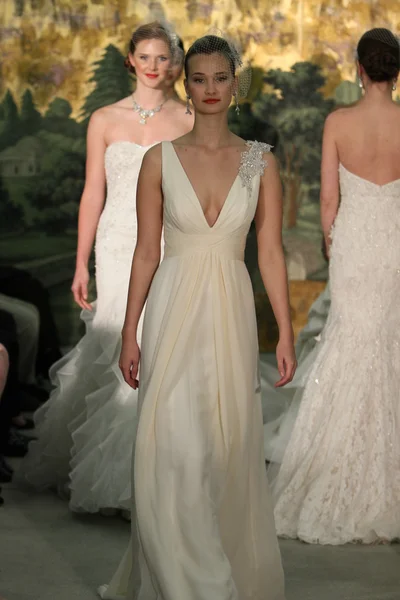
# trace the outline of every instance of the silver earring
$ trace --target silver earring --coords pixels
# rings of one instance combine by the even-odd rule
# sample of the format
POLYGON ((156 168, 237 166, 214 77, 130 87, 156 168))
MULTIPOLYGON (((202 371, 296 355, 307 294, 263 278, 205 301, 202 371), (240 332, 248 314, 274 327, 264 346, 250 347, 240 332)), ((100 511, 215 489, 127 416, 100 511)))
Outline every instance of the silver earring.
POLYGON ((393 80, 392 91, 396 91, 397 87, 397 80, 393 80))
POLYGON ((363 87, 363 82, 361 77, 359 77, 359 86, 362 90, 364 86, 363 87))
POLYGON ((187 95, 186 100, 186 113, 184 114, 191 115, 192 113, 190 109, 190 102, 189 104, 190 97, 191 96, 187 95))
POLYGON ((236 106, 235 111, 238 116, 240 113, 240 108, 238 100, 238 97, 236 93, 235 92, 234 97, 236 106))

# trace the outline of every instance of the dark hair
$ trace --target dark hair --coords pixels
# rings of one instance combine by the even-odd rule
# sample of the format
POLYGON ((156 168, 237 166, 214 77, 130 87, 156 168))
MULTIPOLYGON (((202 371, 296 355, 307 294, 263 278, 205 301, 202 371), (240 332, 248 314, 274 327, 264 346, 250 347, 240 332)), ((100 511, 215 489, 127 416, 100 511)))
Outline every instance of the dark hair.
MULTIPOLYGON (((157 21, 143 25, 137 28, 132 35, 129 45, 129 54, 133 55, 136 49, 136 47, 141 41, 145 40, 158 39, 164 41, 172 52, 172 42, 167 30, 157 21)), ((128 55, 123 63, 130 72, 135 73, 135 69, 131 64, 128 55)))
POLYGON ((185 53, 185 51, 184 44, 182 40, 178 35, 176 41, 176 42, 179 49, 184 53, 185 53))
POLYGON ((188 78, 188 71, 189 61, 192 56, 201 55, 206 55, 219 54, 223 56, 227 59, 233 77, 235 77, 236 69, 239 64, 240 60, 239 56, 235 50, 229 44, 226 40, 214 35, 206 35, 193 43, 186 54, 184 63, 185 77, 188 78))
POLYGON ((365 33, 360 40, 357 47, 357 53, 359 62, 364 69, 368 77, 374 82, 379 82, 390 81, 394 79, 398 76, 400 67, 400 45, 398 40, 388 29, 382 28, 375 28, 365 33))

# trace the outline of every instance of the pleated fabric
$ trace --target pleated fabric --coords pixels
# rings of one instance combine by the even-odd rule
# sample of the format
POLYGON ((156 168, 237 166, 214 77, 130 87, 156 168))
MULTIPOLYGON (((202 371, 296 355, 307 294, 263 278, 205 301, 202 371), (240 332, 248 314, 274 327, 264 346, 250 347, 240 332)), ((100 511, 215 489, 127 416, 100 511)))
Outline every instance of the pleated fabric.
POLYGON ((252 286, 244 262, 244 250, 247 234, 257 206, 264 145, 249 144, 246 159, 231 188, 217 222, 210 228, 200 204, 171 143, 162 144, 165 254, 151 286, 143 326, 139 404, 140 413, 133 464, 134 498, 133 543, 110 586, 101 589, 101 597, 149 600, 284 600, 283 574, 263 456, 263 429, 258 367, 257 330, 252 286), (250 168, 252 173, 251 184, 246 186, 250 168))

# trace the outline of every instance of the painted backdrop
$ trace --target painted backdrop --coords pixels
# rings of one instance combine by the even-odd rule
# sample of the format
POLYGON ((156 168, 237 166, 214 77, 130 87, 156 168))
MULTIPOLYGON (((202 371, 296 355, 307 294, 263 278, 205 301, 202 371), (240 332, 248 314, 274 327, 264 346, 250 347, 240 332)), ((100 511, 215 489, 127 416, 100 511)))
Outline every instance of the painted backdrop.
MULTIPOLYGON (((159 16, 172 23, 186 45, 212 28, 217 28, 238 38, 253 69, 252 90, 238 120, 233 110, 230 123, 234 130, 248 139, 261 139, 273 143, 281 165, 285 197, 285 225, 284 238, 291 282, 292 306, 297 330, 303 325, 310 303, 323 288, 327 275, 327 267, 321 251, 321 232, 319 226, 319 169, 322 127, 326 115, 337 106, 357 101, 360 91, 356 83, 354 59, 355 45, 362 32, 373 26, 387 26, 395 31, 399 23, 398 0, 169 0, 147 3, 130 0, 2 0, 0 8, 1 55, 0 60, 0 263, 17 265, 34 273, 49 289, 63 343, 67 347, 78 340, 81 325, 69 291, 73 273, 78 205, 84 181, 85 137, 88 119, 94 110, 128 95, 134 88, 134 81, 122 65, 132 31, 137 25, 159 16)), ((256 264, 254 235, 250 235, 247 253, 247 260, 254 286, 263 348, 271 347, 276 333, 271 312, 263 294, 256 264)))

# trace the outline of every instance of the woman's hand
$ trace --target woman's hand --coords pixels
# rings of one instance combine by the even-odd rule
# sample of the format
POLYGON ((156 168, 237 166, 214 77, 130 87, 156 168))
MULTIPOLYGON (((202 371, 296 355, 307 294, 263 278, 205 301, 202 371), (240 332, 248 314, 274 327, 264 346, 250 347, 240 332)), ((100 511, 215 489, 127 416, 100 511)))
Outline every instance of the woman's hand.
POLYGON ((87 302, 88 294, 89 272, 87 267, 81 266, 82 267, 77 267, 75 273, 71 289, 72 290, 75 302, 83 309, 92 310, 91 304, 87 302))
POLYGON ((275 385, 275 387, 282 387, 294 379, 293 378, 297 367, 297 363, 293 340, 291 337, 286 339, 280 339, 277 346, 276 353, 278 368, 281 378, 275 385))
POLYGON ((140 349, 133 335, 132 337, 128 338, 123 337, 122 347, 120 356, 119 365, 125 381, 129 386, 136 390, 139 386, 139 382, 137 378, 140 359, 140 349))

